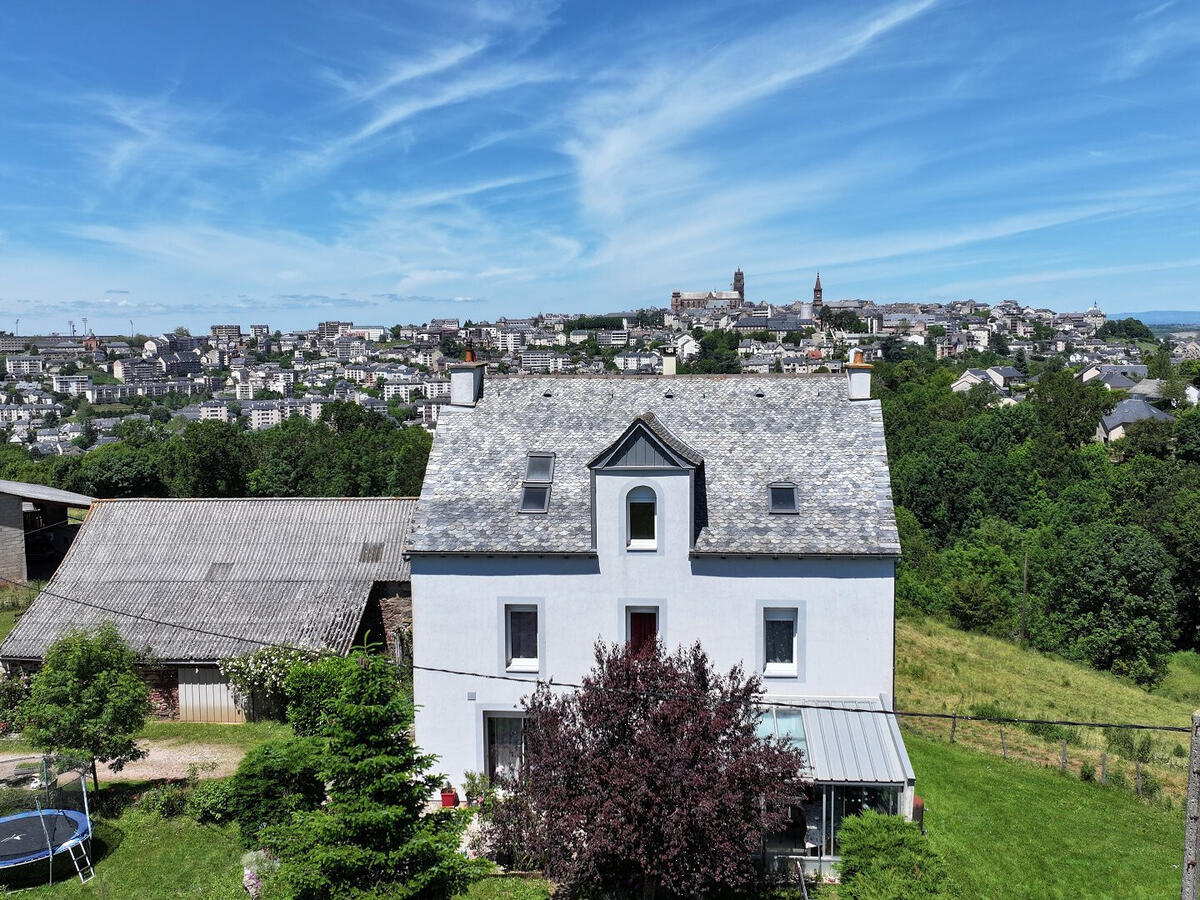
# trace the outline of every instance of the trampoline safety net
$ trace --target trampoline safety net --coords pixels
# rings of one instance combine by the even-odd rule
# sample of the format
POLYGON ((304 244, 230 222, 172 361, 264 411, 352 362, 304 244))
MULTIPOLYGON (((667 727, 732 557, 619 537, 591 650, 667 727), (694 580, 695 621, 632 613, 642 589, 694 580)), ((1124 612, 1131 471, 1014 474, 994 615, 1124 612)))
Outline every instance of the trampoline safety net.
POLYGON ((80 878, 86 880, 91 877, 91 866, 87 846, 92 834, 84 769, 77 760, 32 756, 0 759, 0 870, 41 861, 47 862, 53 879, 53 857, 64 852, 69 853, 80 878))

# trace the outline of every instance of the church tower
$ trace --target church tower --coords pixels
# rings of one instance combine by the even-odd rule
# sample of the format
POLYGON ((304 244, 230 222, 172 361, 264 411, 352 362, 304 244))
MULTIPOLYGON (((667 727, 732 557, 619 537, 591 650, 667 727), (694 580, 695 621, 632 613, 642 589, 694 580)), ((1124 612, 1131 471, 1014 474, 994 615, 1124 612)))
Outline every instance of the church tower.
POLYGON ((737 293, 740 299, 744 302, 745 298, 744 279, 744 275, 740 267, 735 270, 733 278, 732 287, 733 291, 737 293))
POLYGON ((819 271, 816 276, 816 279, 813 291, 813 300, 814 304, 818 304, 822 303, 822 288, 819 271))

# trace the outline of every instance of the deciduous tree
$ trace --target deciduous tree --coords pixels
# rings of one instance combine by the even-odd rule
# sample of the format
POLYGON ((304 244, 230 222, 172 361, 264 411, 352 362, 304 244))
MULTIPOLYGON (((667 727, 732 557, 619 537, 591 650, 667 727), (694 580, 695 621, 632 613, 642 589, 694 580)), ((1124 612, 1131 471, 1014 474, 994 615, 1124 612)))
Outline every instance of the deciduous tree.
POLYGON ((747 677, 740 667, 719 675, 698 644, 667 655, 659 644, 635 654, 628 647, 597 645, 595 666, 577 693, 562 694, 543 684, 526 702, 525 759, 513 787, 513 805, 518 814, 531 810, 548 870, 566 896, 716 897, 728 895, 753 884, 759 876, 752 861, 766 833, 781 828, 787 819, 786 802, 800 795, 801 751, 777 738, 760 737, 755 730, 763 692, 758 677, 747 677))
POLYGON ((48 648, 44 664, 32 680, 30 697, 22 709, 27 724, 25 735, 32 745, 47 753, 74 752, 92 759, 93 782, 98 791, 96 761, 105 762, 118 771, 126 763, 146 756, 133 737, 140 731, 150 710, 148 686, 137 671, 138 656, 111 623, 104 623, 91 635, 80 629, 69 632, 48 648))

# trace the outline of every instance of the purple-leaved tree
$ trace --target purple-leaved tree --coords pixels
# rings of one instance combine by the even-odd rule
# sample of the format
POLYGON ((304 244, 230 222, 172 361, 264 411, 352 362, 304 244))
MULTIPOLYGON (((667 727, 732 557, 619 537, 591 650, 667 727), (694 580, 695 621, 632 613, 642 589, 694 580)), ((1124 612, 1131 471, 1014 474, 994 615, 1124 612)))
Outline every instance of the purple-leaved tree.
POLYGON ((640 896, 644 898, 726 896, 754 886, 762 877, 755 862, 765 834, 787 825, 787 803, 803 793, 801 751, 778 739, 759 737, 755 729, 763 691, 759 679, 738 667, 719 675, 698 643, 667 654, 659 643, 634 653, 628 647, 596 644, 596 664, 578 692, 562 693, 542 684, 526 702, 525 749, 520 772, 506 785, 508 798, 496 804, 492 818, 496 849, 543 863, 566 897, 640 896))

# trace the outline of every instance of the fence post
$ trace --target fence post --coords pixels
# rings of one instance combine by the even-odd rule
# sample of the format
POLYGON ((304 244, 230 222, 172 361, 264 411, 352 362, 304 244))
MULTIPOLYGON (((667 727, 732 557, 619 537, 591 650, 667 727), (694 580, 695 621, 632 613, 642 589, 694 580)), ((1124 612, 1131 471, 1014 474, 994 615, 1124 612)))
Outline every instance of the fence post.
POLYGON ((1067 770, 1067 744, 1064 739, 1061 744, 1061 752, 1060 771, 1064 774, 1067 770))
POLYGON ((1007 759, 1007 753, 1005 735, 1003 727, 1001 725, 1000 730, 1000 736, 1002 747, 1002 757, 1007 759))
POLYGON ((1142 786, 1141 765, 1140 761, 1135 761, 1135 787, 1137 796, 1142 797, 1142 786))
POLYGON ((950 744, 955 742, 955 734, 957 722, 957 717, 955 713, 952 717, 952 723, 949 740, 950 744))
POLYGON ((1100 760, 1100 783, 1105 784, 1106 782, 1106 768, 1107 756, 1106 752, 1102 752, 1100 760))
POLYGON ((1200 709, 1192 715, 1192 725, 1189 773, 1186 806, 1185 831, 1185 840, 1182 875, 1181 900, 1198 900, 1200 896, 1200 709))

